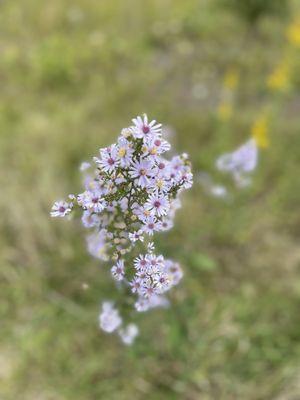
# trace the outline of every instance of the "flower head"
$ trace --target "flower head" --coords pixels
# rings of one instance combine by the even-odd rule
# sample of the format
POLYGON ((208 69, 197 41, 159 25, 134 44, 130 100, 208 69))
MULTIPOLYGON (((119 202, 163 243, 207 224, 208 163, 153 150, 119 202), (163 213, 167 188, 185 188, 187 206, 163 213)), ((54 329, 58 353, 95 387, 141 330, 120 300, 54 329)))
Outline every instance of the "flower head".
POLYGON ((56 202, 55 202, 50 213, 51 217, 64 217, 70 213, 72 211, 73 205, 72 203, 69 203, 65 201, 58 201, 56 202))
POLYGON ((161 131, 161 124, 157 124, 155 119, 149 122, 148 123, 148 118, 146 114, 145 113, 142 117, 138 116, 132 120, 132 121, 134 125, 132 128, 133 134, 135 138, 145 138, 153 136, 157 136, 160 135, 161 131))

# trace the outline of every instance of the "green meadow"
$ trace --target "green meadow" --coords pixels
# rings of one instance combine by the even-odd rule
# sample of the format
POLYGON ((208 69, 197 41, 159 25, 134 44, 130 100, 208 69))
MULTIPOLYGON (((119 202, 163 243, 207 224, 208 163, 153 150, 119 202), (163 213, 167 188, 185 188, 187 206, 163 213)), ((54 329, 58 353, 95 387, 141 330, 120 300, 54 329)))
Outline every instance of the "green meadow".
POLYGON ((300 11, 299 1, 245 0, 243 4, 234 0, 54 0, 47 2, 36 0, 2 0, 0 4, 0 180, 1 184, 0 265, 0 400, 178 400, 300 400, 300 202, 300 37, 297 43, 297 27, 291 25, 300 11), (114 296, 114 287, 108 266, 91 257, 86 251, 84 230, 78 221, 50 219, 49 212, 54 201, 74 192, 79 194, 82 186, 79 164, 97 154, 99 148, 114 142, 121 129, 129 125, 132 118, 144 112, 171 128, 174 152, 190 154, 195 176, 194 187, 183 196, 183 208, 179 210, 172 230, 156 237, 157 249, 168 257, 179 261, 185 273, 182 283, 171 292, 171 307, 137 315, 140 335, 133 347, 124 347, 117 337, 100 331, 98 321, 101 300, 114 296), (221 154, 233 150, 248 139, 255 129, 269 138, 259 151, 259 162, 249 187, 237 190, 230 177, 215 170, 215 160, 221 154), (231 194, 227 199, 214 198, 204 190, 199 181, 200 172, 208 172, 213 180, 226 186, 231 194), (268 120, 262 129, 258 122, 265 114, 268 120))

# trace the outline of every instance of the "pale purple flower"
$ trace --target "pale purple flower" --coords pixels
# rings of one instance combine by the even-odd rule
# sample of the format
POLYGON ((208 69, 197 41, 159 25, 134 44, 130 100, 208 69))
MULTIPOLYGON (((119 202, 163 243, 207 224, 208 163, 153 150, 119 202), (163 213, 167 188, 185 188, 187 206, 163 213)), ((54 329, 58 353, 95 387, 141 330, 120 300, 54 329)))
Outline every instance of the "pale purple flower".
POLYGON ((84 227, 89 228, 95 227, 100 225, 100 219, 98 215, 88 210, 87 210, 83 212, 82 219, 82 223, 84 227))
POLYGON ((152 254, 154 252, 155 248, 155 246, 153 242, 149 242, 147 246, 147 250, 149 254, 152 254))
POLYGON ((130 323, 132 324, 128 324, 127 327, 123 328, 120 329, 118 333, 123 343, 128 346, 132 345, 139 333, 139 329, 136 324, 130 323))
POLYGON ((164 178, 169 176, 170 168, 170 162, 162 158, 159 158, 159 161, 158 159, 155 167, 154 170, 155 177, 164 178))
POLYGON ((157 220, 157 219, 155 216, 151 215, 150 216, 145 218, 143 221, 144 224, 142 228, 143 232, 147 233, 147 234, 152 236, 153 235, 155 231, 160 231, 161 229, 161 222, 157 220))
POLYGON ((84 171, 88 170, 91 166, 92 165, 88 162, 82 162, 80 166, 80 171, 84 172, 84 171))
POLYGON ((221 156, 217 159, 216 164, 217 168, 221 171, 230 172, 236 172, 247 173, 252 171, 256 168, 258 156, 258 152, 256 143, 254 139, 251 139, 241 146, 238 149, 231 153, 227 153, 221 156))
POLYGON ((155 136, 155 137, 161 134, 161 124, 157 124, 155 119, 150 122, 148 122, 148 118, 146 114, 144 114, 143 117, 139 116, 133 119, 132 122, 135 124, 132 128, 133 134, 135 138, 144 138, 148 137, 155 136))
POLYGON ((119 164, 118 151, 118 147, 114 144, 109 147, 101 149, 100 150, 100 158, 94 157, 94 161, 99 165, 104 172, 106 172, 110 173, 114 171, 116 171, 115 170, 119 164))
POLYGON ((118 261, 111 269, 112 276, 118 281, 120 281, 124 279, 125 272, 124 265, 124 260, 118 260, 118 261))
POLYGON ((130 142, 123 137, 120 137, 118 141, 118 157, 120 162, 120 166, 126 168, 124 167, 128 167, 132 162, 132 156, 134 151, 130 142))
POLYGON ((144 241, 144 237, 142 235, 143 232, 140 230, 138 231, 136 231, 132 233, 129 233, 129 238, 132 243, 134 243, 138 241, 138 240, 142 242, 144 241))
POLYGON ((142 283, 142 279, 140 277, 136 276, 137 277, 134 277, 132 281, 130 283, 131 289, 133 293, 136 293, 140 291, 142 283))
POLYGON ((104 199, 101 191, 85 191, 77 197, 78 204, 82 206, 85 209, 87 209, 96 213, 99 213, 103 211, 107 205, 105 200, 104 199))
POLYGON ((150 161, 144 160, 140 160, 142 161, 135 162, 132 166, 130 170, 130 176, 135 179, 136 184, 142 187, 143 188, 149 185, 149 180, 153 175, 152 165, 150 161))
POLYGON ((53 217, 64 217, 70 213, 72 211, 73 207, 73 203, 69 203, 65 201, 58 201, 53 204, 50 214, 52 218, 53 217))
POLYGON ((142 255, 140 255, 134 259, 134 264, 135 268, 139 271, 141 270, 145 270, 147 266, 148 262, 146 256, 142 255))
POLYGON ((159 217, 166 215, 170 207, 169 201, 168 201, 167 197, 163 195, 154 194, 149 197, 149 198, 145 205, 145 208, 149 210, 153 215, 157 215, 159 217))
POLYGON ((171 229, 174 225, 172 220, 170 219, 163 219, 161 223, 161 231, 167 231, 171 229))
POLYGON ((174 262, 170 260, 165 260, 165 266, 166 270, 170 277, 172 285, 177 285, 182 278, 183 274, 182 270, 179 265, 179 264, 174 262))
POLYGON ((150 158, 152 156, 156 157, 170 150, 171 146, 168 142, 160 137, 147 137, 144 142, 144 149, 147 154, 149 154, 150 158))
POLYGON ((122 320, 117 309, 115 309, 113 303, 111 302, 104 302, 102 305, 102 309, 100 314, 99 317, 99 322, 100 328, 104 331, 108 333, 110 333, 114 331, 118 328, 119 328, 122 323, 122 320))
POLYGON ((107 250, 106 239, 106 231, 107 230, 103 229, 98 232, 96 232, 88 236, 87 237, 87 245, 89 253, 94 257, 104 261, 108 260, 107 250))
POLYGON ((169 306, 169 302, 165 297, 158 295, 155 294, 149 298, 139 297, 135 304, 135 307, 138 312, 143 312, 148 311, 148 310, 153 308, 160 307, 166 308, 169 306))
POLYGON ((169 290, 171 286, 170 280, 169 276, 165 273, 160 273, 162 274, 157 274, 153 276, 153 283, 155 284, 156 290, 157 293, 161 294, 169 290))

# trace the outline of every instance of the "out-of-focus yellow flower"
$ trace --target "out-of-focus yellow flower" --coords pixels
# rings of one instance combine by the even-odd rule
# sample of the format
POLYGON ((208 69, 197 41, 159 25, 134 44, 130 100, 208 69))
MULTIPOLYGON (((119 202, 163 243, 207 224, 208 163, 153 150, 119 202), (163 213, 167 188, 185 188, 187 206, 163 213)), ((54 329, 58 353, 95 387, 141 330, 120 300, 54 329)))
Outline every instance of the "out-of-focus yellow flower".
POLYGON ((219 119, 223 121, 226 121, 230 119, 232 115, 233 111, 232 105, 230 103, 226 102, 222 102, 219 106, 217 112, 219 119))
POLYGON ((258 116, 258 117, 254 122, 251 129, 251 134, 254 139, 256 142, 257 146, 261 148, 265 148, 269 147, 270 142, 269 139, 269 117, 267 114, 263 114, 258 116))
POLYGON ((293 45, 297 47, 300 47, 300 16, 298 16, 298 18, 292 23, 289 26, 286 34, 289 42, 293 45))
POLYGON ((224 77, 223 84, 226 89, 234 90, 236 88, 239 81, 239 77, 240 77, 239 71, 235 68, 231 68, 225 73, 224 77))
POLYGON ((290 71, 289 64, 285 61, 277 66, 269 76, 267 79, 267 85, 270 89, 275 90, 285 90, 288 88, 290 80, 290 71))

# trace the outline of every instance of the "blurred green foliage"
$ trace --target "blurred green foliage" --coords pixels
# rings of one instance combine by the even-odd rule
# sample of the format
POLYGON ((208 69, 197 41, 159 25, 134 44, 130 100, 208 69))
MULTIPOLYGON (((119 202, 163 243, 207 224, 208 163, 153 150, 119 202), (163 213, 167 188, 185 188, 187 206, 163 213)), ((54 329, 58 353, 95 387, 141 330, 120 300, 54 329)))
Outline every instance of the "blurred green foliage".
POLYGON ((219 0, 224 6, 232 11, 237 14, 246 21, 251 24, 255 23, 262 17, 268 16, 272 16, 282 17, 286 16, 289 10, 289 4, 288 0, 219 0))
MULTIPOLYGON (((299 162, 300 158, 299 113, 299 48, 288 43, 286 36, 287 20, 270 16, 257 20, 256 32, 251 31, 243 19, 236 19, 237 11, 251 2, 239 1, 228 13, 216 0, 117 0, 113 1, 55 0, 48 2, 29 0, 25 2, 5 1, 0 2, 1 91, 0 96, 0 180, 1 184, 0 267, 0 400, 165 399, 252 399, 299 399, 300 343, 299 162), (124 348, 115 337, 101 333, 96 325, 100 301, 115 294, 108 269, 86 254, 83 229, 74 221, 53 221, 48 216, 53 201, 81 188, 78 165, 97 153, 98 148, 112 143, 121 128, 129 124, 132 117, 143 112, 170 126, 176 132, 171 139, 176 152, 190 153, 196 178, 194 188, 187 194, 173 230, 157 238, 157 246, 166 256, 180 261, 185 272, 183 283, 173 291, 171 308, 137 316, 142 334, 133 348, 124 348), (264 110, 271 116, 269 124, 270 146, 260 152, 259 166, 253 178, 253 187, 237 192, 228 178, 216 174, 213 161, 220 154, 231 150, 249 138, 252 126, 264 110), (207 196, 197 180, 199 171, 208 171, 216 181, 229 187, 232 196, 226 201, 207 196), (283 85, 290 78, 283 67, 275 77, 272 89, 267 85, 268 78, 286 57, 293 74, 290 85, 283 85)), ((300 11, 298 1, 289 1, 292 16, 300 11)), ((276 4, 276 0, 259 2, 258 9, 276 4)))

